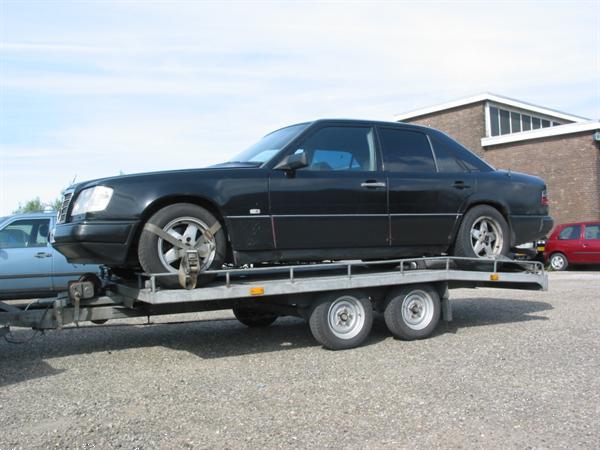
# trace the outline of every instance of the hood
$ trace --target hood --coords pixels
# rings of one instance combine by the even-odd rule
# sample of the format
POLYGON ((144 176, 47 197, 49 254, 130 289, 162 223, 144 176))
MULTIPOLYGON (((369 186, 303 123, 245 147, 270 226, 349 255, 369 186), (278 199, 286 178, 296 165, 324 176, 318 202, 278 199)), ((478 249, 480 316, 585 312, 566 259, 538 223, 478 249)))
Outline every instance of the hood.
POLYGON ((205 174, 212 174, 233 169, 237 170, 245 168, 250 169, 259 167, 255 163, 229 162, 203 168, 170 170, 138 173, 107 177, 89 180, 71 185, 67 189, 72 189, 76 191, 80 191, 87 188, 102 185, 110 186, 125 183, 151 180, 155 178, 171 175, 178 178, 184 176, 193 176, 205 174))

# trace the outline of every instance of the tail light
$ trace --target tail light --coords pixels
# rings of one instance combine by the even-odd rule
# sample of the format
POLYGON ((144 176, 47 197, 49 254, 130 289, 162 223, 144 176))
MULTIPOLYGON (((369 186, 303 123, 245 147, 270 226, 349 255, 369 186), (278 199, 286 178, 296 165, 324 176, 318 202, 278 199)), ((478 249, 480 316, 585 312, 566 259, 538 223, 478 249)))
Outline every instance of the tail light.
POLYGON ((549 204, 549 200, 546 189, 541 193, 541 204, 544 206, 548 206, 549 204))

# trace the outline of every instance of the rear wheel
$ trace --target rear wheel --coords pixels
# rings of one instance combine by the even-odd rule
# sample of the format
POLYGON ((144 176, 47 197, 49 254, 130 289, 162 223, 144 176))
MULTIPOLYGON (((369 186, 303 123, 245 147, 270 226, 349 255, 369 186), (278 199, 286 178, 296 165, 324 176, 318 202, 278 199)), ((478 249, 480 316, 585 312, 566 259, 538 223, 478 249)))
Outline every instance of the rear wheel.
POLYGON ((410 340, 421 339, 429 336, 436 327, 439 322, 441 310, 439 293, 432 286, 426 285, 408 285, 393 290, 388 296, 386 300, 386 305, 384 313, 385 322, 389 329, 395 337, 406 340, 410 340))
POLYGON ((469 210, 465 215, 462 222, 457 235, 454 247, 454 255, 463 257, 480 258, 496 258, 501 256, 505 256, 509 253, 510 245, 510 232, 508 224, 500 212, 494 208, 488 205, 478 205, 469 210))
POLYGON ((373 318, 373 310, 371 302, 364 293, 349 291, 347 292, 335 292, 323 295, 318 301, 310 313, 309 320, 310 329, 315 339, 325 347, 334 350, 354 348, 362 344, 369 334, 372 326, 373 318))
MULTIPOLYGON (((200 272, 213 269, 218 269, 222 267, 226 253, 226 239, 224 230, 221 228, 213 234, 207 231, 218 221, 209 211, 195 204, 183 203, 178 203, 165 207, 154 214, 148 221, 176 239, 184 245, 185 249, 198 249, 200 257, 200 272)), ((140 264, 146 273, 178 273, 184 252, 184 250, 163 239, 151 231, 144 229, 140 237, 138 248, 138 255, 140 264)), ((180 287, 177 276, 171 277, 157 277, 157 283, 166 288, 175 288, 180 287)), ((198 284, 204 284, 211 281, 215 277, 208 275, 200 275, 198 279, 198 284)))
POLYGON ((549 261, 549 264, 552 269, 553 270, 558 271, 562 271, 566 270, 569 264, 567 259, 565 255, 559 252, 552 254, 549 261))

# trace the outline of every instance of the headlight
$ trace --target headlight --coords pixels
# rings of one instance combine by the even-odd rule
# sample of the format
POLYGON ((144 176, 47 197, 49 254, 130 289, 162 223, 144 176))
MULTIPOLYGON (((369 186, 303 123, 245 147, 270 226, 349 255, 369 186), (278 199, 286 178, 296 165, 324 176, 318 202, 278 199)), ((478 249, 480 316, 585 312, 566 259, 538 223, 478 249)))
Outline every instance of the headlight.
POLYGON ((113 193, 113 189, 105 186, 97 186, 95 187, 85 189, 79 193, 72 210, 71 215, 74 216, 90 212, 95 212, 104 210, 108 205, 113 193))

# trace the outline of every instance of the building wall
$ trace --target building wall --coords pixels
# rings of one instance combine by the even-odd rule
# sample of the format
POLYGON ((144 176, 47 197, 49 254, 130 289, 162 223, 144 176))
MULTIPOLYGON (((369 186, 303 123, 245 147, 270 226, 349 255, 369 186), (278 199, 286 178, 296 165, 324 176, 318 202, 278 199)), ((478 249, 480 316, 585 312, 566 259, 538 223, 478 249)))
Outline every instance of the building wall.
POLYGON ((485 149, 481 147, 481 138, 485 136, 485 104, 481 102, 404 120, 406 122, 429 126, 445 132, 490 163, 495 167, 517 171, 539 176, 547 182, 550 201, 550 210, 556 224, 575 221, 592 220, 600 220, 600 150, 592 138, 591 132, 551 137, 492 146, 485 149))
POLYGON ((546 181, 550 200, 550 211, 556 224, 575 221, 600 220, 600 149, 593 139, 591 132, 580 133, 492 146, 485 151, 485 159, 495 167, 515 170, 539 176, 546 181))
POLYGON ((485 154, 484 150, 481 146, 481 138, 485 136, 485 110, 484 101, 479 103, 471 104, 405 120, 403 122, 423 125, 438 129, 448 134, 456 140, 485 159, 485 154))

